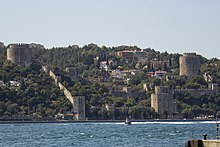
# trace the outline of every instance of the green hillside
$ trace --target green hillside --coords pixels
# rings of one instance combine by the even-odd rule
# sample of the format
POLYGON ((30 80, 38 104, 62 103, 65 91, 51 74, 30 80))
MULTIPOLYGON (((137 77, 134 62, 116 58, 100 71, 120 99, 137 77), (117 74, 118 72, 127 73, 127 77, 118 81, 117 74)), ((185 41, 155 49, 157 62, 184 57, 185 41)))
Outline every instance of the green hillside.
MULTIPOLYGON (((45 74, 41 68, 41 64, 48 64, 56 74, 61 76, 63 84, 71 91, 72 95, 83 95, 86 99, 86 117, 93 119, 124 119, 128 115, 135 119, 153 118, 160 117, 150 106, 150 96, 154 91, 154 87, 159 85, 168 86, 172 89, 204 89, 208 87, 209 82, 205 81, 202 75, 206 72, 213 77, 212 82, 216 83, 220 86, 220 63, 219 59, 207 59, 201 56, 201 72, 198 76, 190 78, 179 76, 179 58, 180 54, 170 54, 166 52, 159 52, 149 48, 143 50, 148 53, 148 60, 166 62, 163 66, 154 67, 149 63, 143 64, 137 63, 136 59, 126 60, 116 55, 117 51, 130 50, 135 50, 140 51, 141 49, 135 46, 101 47, 94 44, 90 44, 82 47, 74 46, 47 49, 33 48, 32 53, 33 64, 29 67, 22 67, 14 65, 6 60, 6 53, 5 49, 0 49, 0 78, 6 85, 0 87, 0 115, 26 115, 49 116, 53 116, 58 113, 65 113, 71 110, 72 106, 59 89, 54 85, 54 81, 45 74), (122 78, 115 78, 109 75, 118 70, 122 71, 131 70, 136 70, 136 75, 127 75, 122 78), (167 71, 169 80, 164 80, 166 77, 158 78, 145 76, 150 72, 158 71, 159 70, 167 71), (127 98, 122 90, 124 86, 131 89, 137 96, 127 98), (108 70, 99 67, 104 60, 108 66, 108 70), (11 86, 9 81, 16 81, 21 84, 18 86, 11 86), (74 68, 74 74, 66 72, 66 68, 74 68), (142 90, 145 82, 149 87, 147 92, 142 90), (115 107, 115 111, 108 109, 106 105, 115 107)), ((203 115, 215 115, 220 109, 220 94, 210 95, 205 95, 198 99, 186 93, 175 95, 174 99, 177 103, 178 115, 182 115, 182 117, 192 118, 203 115)))

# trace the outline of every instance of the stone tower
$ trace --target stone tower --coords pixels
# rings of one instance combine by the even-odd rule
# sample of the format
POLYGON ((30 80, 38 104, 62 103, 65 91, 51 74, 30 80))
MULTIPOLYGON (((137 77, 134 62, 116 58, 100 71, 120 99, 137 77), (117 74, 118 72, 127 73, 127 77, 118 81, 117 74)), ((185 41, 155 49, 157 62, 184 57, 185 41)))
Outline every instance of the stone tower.
POLYGON ((166 113, 166 114, 171 115, 173 114, 174 110, 174 104, 173 106, 174 102, 173 97, 174 97, 170 90, 168 86, 156 86, 155 89, 155 93, 153 94, 151 94, 151 107, 152 107, 156 110, 154 111, 162 115, 166 113))
POLYGON ((75 113, 75 116, 77 120, 84 120, 86 119, 85 112, 85 96, 74 96, 74 99, 73 102, 74 100, 73 107, 75 113))
POLYGON ((10 44, 9 46, 8 44, 7 53, 7 60, 8 60, 17 65, 24 66, 29 66, 31 63, 31 59, 32 51, 30 47, 29 48, 29 44, 10 44))
POLYGON ((196 53, 184 53, 182 57, 181 55, 179 59, 180 69, 180 76, 185 76, 183 75, 190 77, 198 75, 200 71, 200 58, 197 54, 196 56, 196 53))

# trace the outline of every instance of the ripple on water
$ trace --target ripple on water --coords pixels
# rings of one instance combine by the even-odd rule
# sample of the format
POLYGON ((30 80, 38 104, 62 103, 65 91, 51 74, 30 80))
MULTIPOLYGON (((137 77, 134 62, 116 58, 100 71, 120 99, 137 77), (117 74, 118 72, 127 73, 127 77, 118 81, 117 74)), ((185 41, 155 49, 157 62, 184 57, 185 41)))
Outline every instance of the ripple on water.
POLYGON ((189 139, 202 139, 202 134, 207 133, 210 139, 215 137, 215 125, 214 123, 182 122, 176 122, 174 123, 166 122, 164 123, 134 123, 133 125, 127 126, 121 123, 94 123, 62 124, 17 124, 9 125, 5 124, 0 126, 0 146, 171 146, 175 144, 175 146, 183 146, 184 142, 189 139))

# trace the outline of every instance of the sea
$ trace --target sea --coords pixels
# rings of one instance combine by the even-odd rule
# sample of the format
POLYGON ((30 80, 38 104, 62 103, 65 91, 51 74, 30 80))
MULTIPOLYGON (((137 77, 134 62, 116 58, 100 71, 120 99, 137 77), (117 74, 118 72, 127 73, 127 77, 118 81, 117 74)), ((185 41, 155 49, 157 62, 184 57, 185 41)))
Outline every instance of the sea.
POLYGON ((215 139, 216 135, 216 121, 157 121, 153 122, 134 122, 130 125, 126 125, 122 122, 103 122, 69 123, 30 123, 0 124, 0 147, 39 147, 43 146, 48 147, 61 147, 65 146, 70 147, 72 146, 77 147, 180 147, 185 146, 185 142, 188 140, 197 139, 203 139, 203 134, 208 134, 207 139, 215 139))

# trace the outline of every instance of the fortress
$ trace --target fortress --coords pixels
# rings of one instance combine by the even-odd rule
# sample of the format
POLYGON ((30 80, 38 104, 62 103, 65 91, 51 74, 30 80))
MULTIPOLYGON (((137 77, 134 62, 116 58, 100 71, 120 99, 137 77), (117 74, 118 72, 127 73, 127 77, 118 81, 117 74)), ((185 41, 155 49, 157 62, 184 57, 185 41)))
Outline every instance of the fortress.
POLYGON ((171 115, 175 112, 177 111, 174 99, 173 99, 176 94, 184 94, 188 93, 193 98, 199 99, 203 96, 205 95, 209 95, 218 94, 218 85, 215 83, 213 83, 209 85, 208 89, 178 89, 170 90, 169 87, 165 86, 156 86, 155 89, 155 94, 154 92, 151 96, 151 107, 153 107, 157 113, 161 114, 165 114, 165 113, 169 115, 169 114, 171 115))
POLYGON ((196 56, 196 53, 184 53, 182 57, 181 55, 179 59, 180 69, 180 76, 185 76, 183 75, 190 77, 198 75, 200 71, 200 58, 197 54, 196 56))
POLYGON ((31 49, 29 45, 30 44, 9 44, 7 48, 7 60, 8 60, 17 65, 24 66, 29 66, 31 63, 32 50, 31 49))

